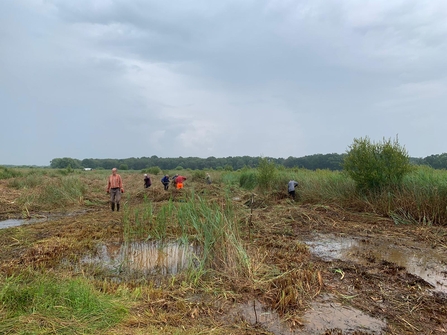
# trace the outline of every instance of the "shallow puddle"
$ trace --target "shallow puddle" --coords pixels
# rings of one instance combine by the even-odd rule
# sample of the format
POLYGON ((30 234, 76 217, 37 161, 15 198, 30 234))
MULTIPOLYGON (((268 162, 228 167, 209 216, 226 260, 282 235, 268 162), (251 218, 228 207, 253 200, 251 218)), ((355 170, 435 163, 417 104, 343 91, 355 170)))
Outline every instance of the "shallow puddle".
POLYGON ((310 309, 300 318, 300 325, 296 325, 292 329, 287 322, 282 321, 276 312, 264 309, 260 302, 249 302, 238 307, 237 314, 253 325, 257 324, 276 335, 293 335, 300 334, 307 335, 322 334, 327 330, 340 330, 345 334, 351 334, 357 331, 370 334, 381 334, 383 329, 386 327, 386 323, 371 317, 356 309, 344 306, 338 303, 330 302, 329 296, 325 301, 313 303, 310 309))
POLYGON ((328 260, 338 259, 343 260, 352 260, 364 264, 375 262, 386 261, 405 268, 407 272, 412 274, 421 278, 433 286, 434 290, 447 293, 447 256, 435 249, 421 248, 415 243, 406 241, 407 246, 394 245, 391 241, 380 241, 372 239, 357 239, 330 235, 318 234, 311 239, 304 242, 309 246, 312 253, 323 259, 328 260))
POLYGON ((338 329, 342 330, 343 334, 351 334, 357 331, 370 334, 382 334, 382 330, 386 327, 386 323, 380 320, 371 317, 359 310, 333 302, 326 302, 322 303, 313 303, 311 309, 307 311, 304 317, 306 324, 303 330, 300 334, 319 334, 328 329, 338 329))
POLYGON ((43 215, 43 214, 36 217, 32 217, 27 219, 21 219, 17 218, 13 219, 9 219, 0 221, 0 230, 5 228, 21 226, 21 225, 37 223, 60 219, 65 217, 69 217, 76 216, 82 214, 84 214, 88 211, 83 210, 79 211, 67 213, 54 213, 43 215))
POLYGON ((82 263, 94 264, 98 265, 109 270, 121 272, 136 272, 146 274, 171 275, 176 274, 196 262, 199 251, 198 247, 191 245, 186 245, 176 242, 170 242, 162 243, 158 241, 151 241, 147 242, 135 242, 120 244, 116 244, 100 245, 95 256, 87 256, 82 259, 82 263))
POLYGON ((41 222, 45 221, 45 219, 40 218, 38 219, 9 219, 1 221, 0 222, 0 229, 8 228, 10 227, 14 227, 26 224, 30 224, 34 223, 41 222))

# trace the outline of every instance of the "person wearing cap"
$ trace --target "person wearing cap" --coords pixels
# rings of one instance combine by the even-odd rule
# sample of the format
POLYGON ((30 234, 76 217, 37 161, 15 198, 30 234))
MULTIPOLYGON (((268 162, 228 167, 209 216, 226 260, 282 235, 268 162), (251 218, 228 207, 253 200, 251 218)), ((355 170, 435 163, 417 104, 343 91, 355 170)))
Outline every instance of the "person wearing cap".
POLYGON ((112 170, 112 174, 108 177, 107 192, 110 196, 111 208, 113 212, 115 209, 115 204, 118 212, 120 209, 120 205, 121 193, 125 193, 124 192, 123 184, 121 176, 117 174, 117 170, 118 169, 114 168, 112 170))
POLYGON ((144 174, 144 186, 145 188, 149 188, 151 185, 151 181, 150 177, 146 174, 144 174))
POLYGON ((161 181, 164 186, 164 190, 168 190, 170 181, 169 176, 167 173, 161 180, 161 181))

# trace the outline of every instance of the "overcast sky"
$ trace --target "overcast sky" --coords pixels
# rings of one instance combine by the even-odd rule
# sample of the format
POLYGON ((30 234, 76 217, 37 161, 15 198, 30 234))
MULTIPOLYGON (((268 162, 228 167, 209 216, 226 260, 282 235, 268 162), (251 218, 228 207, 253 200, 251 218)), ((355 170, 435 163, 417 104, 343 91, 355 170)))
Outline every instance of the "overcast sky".
POLYGON ((100 0, 6 0, 0 2, 0 105, 2 118, 0 164, 49 165, 52 158, 124 158, 156 155, 160 157, 259 156, 283 157, 345 152, 354 139, 367 136, 374 141, 397 137, 412 158, 447 152, 447 0, 258 0, 202 1, 100 0))

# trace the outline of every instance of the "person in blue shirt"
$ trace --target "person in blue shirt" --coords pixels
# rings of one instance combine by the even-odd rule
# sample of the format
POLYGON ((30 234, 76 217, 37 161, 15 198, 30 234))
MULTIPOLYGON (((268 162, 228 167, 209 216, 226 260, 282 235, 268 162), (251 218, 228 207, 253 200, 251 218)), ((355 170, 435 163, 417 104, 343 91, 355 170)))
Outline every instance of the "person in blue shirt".
POLYGON ((164 185, 164 189, 167 190, 168 190, 170 181, 169 177, 170 176, 166 174, 161 180, 162 184, 164 185))

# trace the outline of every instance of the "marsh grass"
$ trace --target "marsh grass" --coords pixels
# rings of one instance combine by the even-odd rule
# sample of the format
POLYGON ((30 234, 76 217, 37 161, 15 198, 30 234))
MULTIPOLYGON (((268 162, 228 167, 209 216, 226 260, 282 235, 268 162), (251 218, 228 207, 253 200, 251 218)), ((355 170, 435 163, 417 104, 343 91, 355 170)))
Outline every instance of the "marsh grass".
POLYGON ((127 313, 126 309, 115 301, 109 296, 96 291, 91 285, 82 279, 60 279, 34 272, 23 272, 21 275, 1 278, 0 299, 2 307, 0 311, 0 334, 71 334, 75 333, 90 334, 95 334, 119 323, 127 313))
POLYGON ((381 200, 382 207, 386 206, 384 198, 388 197, 388 212, 393 214, 393 218, 395 217, 403 219, 403 222, 407 222, 429 224, 446 224, 447 220, 447 172, 444 170, 437 170, 427 167, 420 167, 406 176, 403 180, 402 187, 395 190, 383 196, 381 200))
POLYGON ((124 241, 128 242, 137 239, 146 239, 150 238, 150 234, 154 232, 153 226, 155 221, 153 211, 153 207, 152 203, 148 201, 146 195, 142 206, 134 207, 128 206, 124 207, 123 226, 123 231, 124 241))
MULTIPOLYGON (((297 200, 301 203, 331 205, 353 210, 372 212, 393 218, 396 223, 445 224, 447 220, 447 170, 437 170, 424 166, 414 168, 404 177, 400 186, 368 192, 361 192, 357 189, 354 181, 345 173, 341 171, 318 170, 314 171, 302 169, 278 169, 271 187, 271 192, 267 195, 272 200, 279 200, 287 196, 287 182, 292 179, 298 181, 297 200)), ((256 177, 256 171, 247 169, 240 174, 240 186, 245 189, 257 191, 259 187, 256 177)))
POLYGON ((0 180, 3 179, 8 179, 21 176, 23 174, 17 169, 13 169, 0 166, 0 180))
POLYGON ((202 271, 210 269, 225 273, 231 276, 243 276, 248 274, 250 267, 250 260, 243 244, 241 237, 240 227, 231 203, 227 198, 220 203, 208 201, 194 194, 188 202, 179 207, 178 218, 178 223, 183 233, 184 238, 191 238, 203 248, 199 268, 202 271))
POLYGON ((51 178, 40 176, 33 176, 29 175, 20 181, 12 181, 12 187, 31 188, 27 191, 22 193, 18 200, 20 204, 27 206, 29 208, 50 208, 83 203, 83 197, 87 190, 85 183, 81 180, 79 176, 74 175, 64 176, 60 178, 51 178))
POLYGON ((143 239, 153 239, 161 241, 169 241, 176 240, 186 244, 194 244, 200 247, 201 251, 190 274, 195 282, 209 270, 220 271, 233 275, 239 275, 246 274, 250 266, 250 261, 242 242, 239 224, 232 206, 231 201, 225 200, 219 203, 202 198, 193 193, 183 195, 179 202, 169 201, 161 206, 155 211, 150 202, 146 200, 142 207, 127 209, 123 218, 124 232, 124 240, 129 241, 136 238, 143 239))

